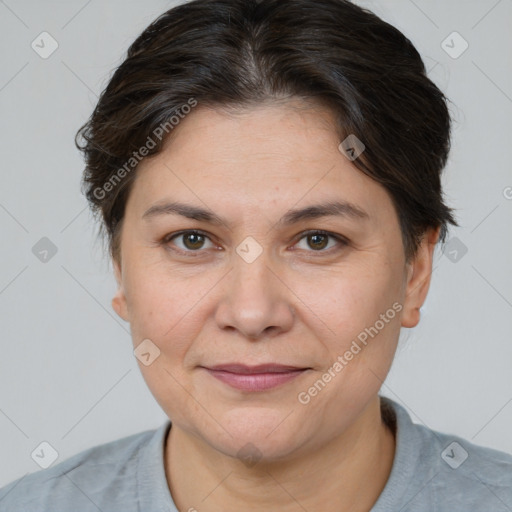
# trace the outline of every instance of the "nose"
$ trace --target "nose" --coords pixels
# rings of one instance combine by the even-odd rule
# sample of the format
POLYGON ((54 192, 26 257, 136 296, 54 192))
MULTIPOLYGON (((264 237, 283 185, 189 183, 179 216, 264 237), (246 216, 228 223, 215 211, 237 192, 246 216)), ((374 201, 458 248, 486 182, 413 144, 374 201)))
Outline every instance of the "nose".
POLYGON ((234 267, 224 280, 222 294, 215 312, 215 319, 220 329, 238 331, 245 338, 255 341, 290 330, 293 324, 295 312, 292 302, 294 296, 283 277, 270 267, 264 251, 253 263, 248 263, 241 258, 235 256, 234 267))

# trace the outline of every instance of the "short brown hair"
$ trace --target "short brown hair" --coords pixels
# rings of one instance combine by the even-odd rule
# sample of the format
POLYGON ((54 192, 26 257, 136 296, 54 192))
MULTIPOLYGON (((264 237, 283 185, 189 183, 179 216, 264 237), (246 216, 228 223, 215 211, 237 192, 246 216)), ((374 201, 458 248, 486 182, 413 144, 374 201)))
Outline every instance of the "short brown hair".
MULTIPOLYGON (((406 260, 415 255, 421 238, 429 227, 440 227, 440 241, 444 242, 448 223, 458 226, 450 209, 443 202, 441 175, 449 154, 451 122, 446 97, 428 77, 420 55, 406 36, 371 12, 344 0, 193 0, 169 10, 156 19, 133 43, 103 92, 89 120, 78 131, 75 141, 85 158, 86 166, 83 177, 84 192, 95 214, 101 215, 100 231, 106 230, 111 256, 120 258, 119 234, 127 199, 135 176, 136 162, 131 160, 152 134, 193 100, 197 104, 217 108, 244 109, 256 104, 285 98, 311 100, 328 107, 335 117, 340 142, 353 133, 367 148, 353 164, 388 190, 398 215, 406 260), (133 172, 125 164, 132 162, 133 172)), ((158 154, 166 138, 154 137, 147 156, 158 154)))

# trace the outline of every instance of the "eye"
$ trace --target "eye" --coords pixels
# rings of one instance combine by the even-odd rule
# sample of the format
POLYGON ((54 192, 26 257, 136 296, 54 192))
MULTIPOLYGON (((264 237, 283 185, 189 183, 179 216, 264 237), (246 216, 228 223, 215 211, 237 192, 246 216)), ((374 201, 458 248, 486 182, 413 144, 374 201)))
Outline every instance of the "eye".
MULTIPOLYGON (((296 244, 297 248, 304 239, 307 246, 305 250, 308 251, 307 247, 312 248, 313 251, 309 250, 309 252, 331 252, 331 249, 337 245, 342 247, 348 245, 348 242, 340 236, 320 230, 313 230, 301 234, 301 237, 298 244, 296 244), (334 242, 329 248, 329 239, 333 240, 334 242), (325 250, 328 246, 329 250, 325 250)), ((299 249, 304 249, 304 247, 299 247, 299 249)))
MULTIPOLYGON (((211 240, 208 234, 199 230, 187 230, 167 235, 161 242, 173 251, 190 256, 199 256, 205 249, 216 249, 218 248, 211 240)), ((342 237, 326 231, 318 230, 310 230, 299 235, 299 242, 293 247, 310 252, 314 252, 329 253, 338 246, 338 249, 348 245, 348 241, 342 237), (303 240, 308 247, 299 247, 303 240)))
POLYGON ((214 248, 215 246, 211 241, 208 235, 198 230, 188 230, 166 236, 163 241, 164 244, 177 246, 177 252, 186 253, 199 252, 203 249, 214 248), (174 242, 176 240, 181 240, 181 244, 174 242), (210 247, 205 243, 209 241, 210 247))

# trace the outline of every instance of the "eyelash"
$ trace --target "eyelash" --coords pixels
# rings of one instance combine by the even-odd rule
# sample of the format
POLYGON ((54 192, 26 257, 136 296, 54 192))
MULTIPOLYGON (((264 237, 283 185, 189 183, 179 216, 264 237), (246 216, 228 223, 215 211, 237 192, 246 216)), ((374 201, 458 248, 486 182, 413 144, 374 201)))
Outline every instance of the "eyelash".
MULTIPOLYGON (((336 240, 341 247, 334 250, 339 250, 349 245, 349 241, 343 237, 327 231, 321 230, 308 230, 297 235, 297 240, 294 245, 298 243, 303 239, 310 235, 322 235, 336 240)), ((184 230, 178 232, 169 234, 164 237, 161 242, 163 245, 168 246, 174 239, 184 235, 199 235, 205 237, 213 243, 208 233, 200 230, 184 230)), ((203 249, 199 249, 196 251, 191 250, 185 251, 181 249, 170 248, 173 252, 190 257, 200 257, 204 251, 203 249)), ((312 253, 327 254, 331 254, 333 247, 332 249, 313 251, 315 250, 306 251, 312 253)))

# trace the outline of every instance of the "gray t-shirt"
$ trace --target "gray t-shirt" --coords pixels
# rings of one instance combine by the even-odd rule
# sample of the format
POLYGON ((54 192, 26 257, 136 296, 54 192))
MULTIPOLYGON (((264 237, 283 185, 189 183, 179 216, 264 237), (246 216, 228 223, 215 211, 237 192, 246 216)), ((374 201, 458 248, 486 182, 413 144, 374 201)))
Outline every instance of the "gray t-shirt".
MULTIPOLYGON (((384 490, 370 512, 512 512, 512 455, 495 450, 478 446, 456 436, 438 432, 412 422, 408 413, 402 406, 388 398, 381 397, 383 417, 396 431, 396 451, 391 473, 384 490)), ((52 467, 19 478, 0 490, 0 512, 177 512, 166 481, 164 466, 164 443, 171 424, 168 420, 160 428, 143 432, 85 450, 52 467)), ((190 507, 201 511, 200 497, 196 506, 192 503, 190 507)))

